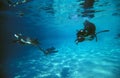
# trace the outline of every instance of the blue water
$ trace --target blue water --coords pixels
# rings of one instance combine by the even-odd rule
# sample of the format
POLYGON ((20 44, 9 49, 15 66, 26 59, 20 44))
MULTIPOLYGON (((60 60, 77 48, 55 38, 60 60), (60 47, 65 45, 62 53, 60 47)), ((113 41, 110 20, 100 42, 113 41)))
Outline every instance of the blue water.
MULTIPOLYGON (((103 10, 102 12, 98 12, 94 13, 95 17, 90 19, 90 21, 96 25, 96 32, 106 29, 110 29, 110 32, 102 33, 97 35, 98 39, 97 43, 95 40, 82 42, 77 45, 75 44, 76 34, 76 30, 83 28, 83 24, 85 17, 78 17, 76 16, 77 14, 76 10, 78 9, 82 10, 83 9, 79 7, 79 1, 85 1, 83 0, 32 0, 29 2, 14 6, 9 6, 5 4, 6 8, 3 8, 0 12, 1 35, 2 40, 1 44, 3 44, 3 49, 0 56, 2 60, 1 59, 0 66, 2 75, 0 78, 120 78, 120 36, 118 36, 120 28, 119 25, 120 25, 119 20, 120 22, 120 1, 118 0, 96 0, 94 7, 94 9, 99 10, 103 10), (16 33, 21 33, 32 38, 36 38, 41 42, 40 47, 47 48, 53 46, 59 51, 56 53, 51 54, 47 55, 44 55, 38 48, 31 45, 26 45, 14 44, 11 42, 14 37, 15 32, 16 33), (49 11, 48 9, 47 11, 46 7, 50 7, 49 11)), ((11 0, 14 1, 18 1, 16 0, 11 0)), ((23 0, 18 0, 21 1, 25 1, 23 0)))

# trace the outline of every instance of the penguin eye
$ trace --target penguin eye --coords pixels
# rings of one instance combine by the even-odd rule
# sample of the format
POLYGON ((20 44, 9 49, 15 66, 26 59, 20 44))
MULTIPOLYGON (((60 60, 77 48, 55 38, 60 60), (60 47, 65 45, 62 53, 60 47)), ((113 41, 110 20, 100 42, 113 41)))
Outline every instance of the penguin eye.
POLYGON ((83 32, 83 30, 80 31, 83 32))

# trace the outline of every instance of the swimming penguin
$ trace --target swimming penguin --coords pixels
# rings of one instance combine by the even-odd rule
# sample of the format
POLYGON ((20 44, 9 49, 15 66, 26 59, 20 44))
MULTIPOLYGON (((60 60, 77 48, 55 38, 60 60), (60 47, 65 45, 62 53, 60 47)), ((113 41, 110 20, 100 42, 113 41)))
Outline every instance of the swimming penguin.
POLYGON ((41 50, 44 54, 48 55, 49 54, 58 52, 59 51, 55 49, 57 48, 52 47, 45 49, 44 49, 40 47, 39 46, 40 52, 41 50))
POLYGON ((95 24, 92 23, 87 20, 85 20, 84 25, 84 29, 82 29, 76 32, 78 33, 75 35, 77 35, 77 39, 75 41, 77 45, 79 42, 84 42, 82 41, 89 40, 90 41, 94 39, 95 37, 97 42, 97 36, 96 35, 103 32, 108 32, 110 30, 103 30, 99 32, 96 33, 96 28, 95 24))
POLYGON ((14 37, 17 39, 12 41, 15 43, 24 44, 26 44, 26 41, 23 39, 22 34, 14 34, 14 37))
POLYGON ((36 39, 32 39, 28 37, 23 37, 22 34, 14 34, 14 35, 16 38, 17 39, 12 41, 15 43, 24 44, 36 45, 39 45, 41 43, 36 39))

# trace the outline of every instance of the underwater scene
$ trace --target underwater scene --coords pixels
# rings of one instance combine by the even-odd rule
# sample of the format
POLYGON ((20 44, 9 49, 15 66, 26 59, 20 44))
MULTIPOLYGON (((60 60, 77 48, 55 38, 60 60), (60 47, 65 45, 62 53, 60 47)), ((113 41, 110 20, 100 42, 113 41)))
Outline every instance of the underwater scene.
POLYGON ((120 0, 0 0, 0 78, 120 78, 120 0))

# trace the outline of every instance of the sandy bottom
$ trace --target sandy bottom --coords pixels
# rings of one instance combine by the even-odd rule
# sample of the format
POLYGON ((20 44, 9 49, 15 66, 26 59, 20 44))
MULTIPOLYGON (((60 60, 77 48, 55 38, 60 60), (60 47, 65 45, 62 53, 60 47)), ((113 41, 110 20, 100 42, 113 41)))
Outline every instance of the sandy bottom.
POLYGON ((33 50, 29 56, 25 57, 21 57, 21 60, 17 61, 16 61, 10 65, 13 70, 14 75, 12 76, 15 78, 120 78, 119 73, 120 75, 120 50, 118 45, 114 46, 114 44, 109 45, 105 45, 101 47, 98 46, 93 48, 94 47, 88 47, 87 49, 80 47, 82 45, 74 45, 67 43, 61 43, 63 44, 59 45, 59 52, 54 54, 47 55, 47 56, 42 54, 39 50, 35 51, 33 50), (66 46, 67 45, 69 46, 66 46))

